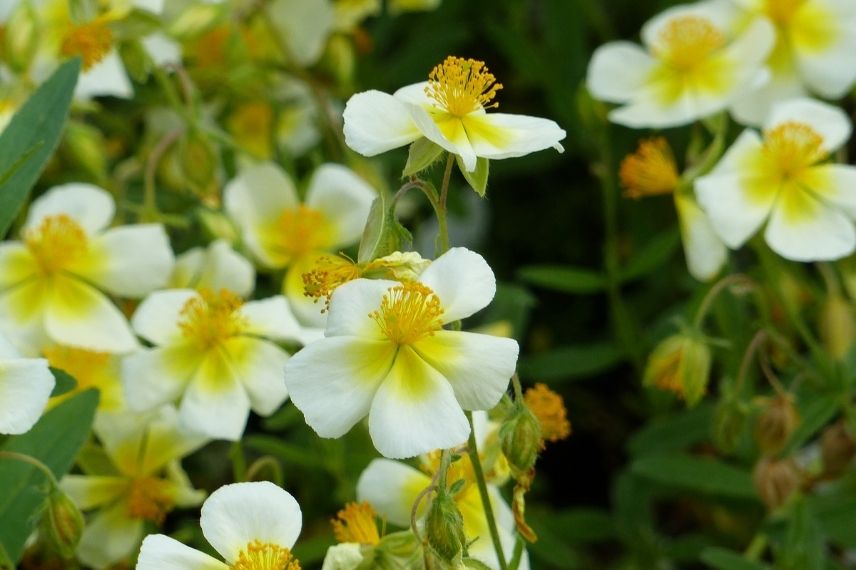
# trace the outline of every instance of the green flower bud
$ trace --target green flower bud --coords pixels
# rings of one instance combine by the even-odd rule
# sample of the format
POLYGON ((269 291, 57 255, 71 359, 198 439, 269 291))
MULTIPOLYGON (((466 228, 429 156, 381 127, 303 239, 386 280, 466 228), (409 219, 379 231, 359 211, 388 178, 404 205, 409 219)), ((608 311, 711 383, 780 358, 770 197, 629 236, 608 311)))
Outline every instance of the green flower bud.
POLYGON ((437 555, 445 561, 452 561, 460 556, 466 543, 463 527, 463 518, 451 495, 445 492, 440 492, 435 497, 430 507, 425 524, 425 530, 429 544, 437 555))
POLYGON ((819 331, 824 345, 833 358, 842 361, 851 348, 856 337, 856 322, 851 304, 841 294, 832 294, 827 297, 821 309, 819 320, 819 331))
POLYGON ((49 542, 63 558, 68 559, 73 557, 85 526, 83 517, 79 509, 66 494, 56 487, 51 492, 47 501, 47 507, 41 521, 44 534, 49 542))
POLYGON ((205 190, 213 180, 219 164, 217 153, 213 145, 203 136, 199 132, 190 131, 179 141, 178 150, 178 161, 185 178, 195 189, 205 190))
POLYGON ((4 43, 2 50, 3 59, 17 73, 25 72, 32 62, 39 42, 39 36, 37 26, 37 15, 29 2, 23 2, 12 12, 5 24, 4 28, 5 32, 2 36, 4 43))
POLYGON ((512 474, 516 477, 526 473, 533 468, 543 444, 541 423, 532 411, 525 405, 518 403, 514 407, 512 412, 500 429, 499 435, 502 450, 511 468, 512 474))
POLYGON ((658 345, 650 356, 644 373, 643 382, 645 386, 657 388, 673 392, 686 401, 688 407, 692 407, 698 403, 706 392, 711 366, 711 351, 701 335, 687 330, 669 337, 658 345))

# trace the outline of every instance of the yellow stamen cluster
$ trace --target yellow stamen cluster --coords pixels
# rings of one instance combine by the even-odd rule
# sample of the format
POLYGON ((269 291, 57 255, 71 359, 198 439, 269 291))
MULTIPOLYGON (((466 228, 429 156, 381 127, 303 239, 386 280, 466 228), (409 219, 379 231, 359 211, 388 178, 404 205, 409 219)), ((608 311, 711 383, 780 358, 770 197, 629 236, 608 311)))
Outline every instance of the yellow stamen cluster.
POLYGON ((371 505, 367 502, 358 503, 350 502, 341 510, 337 513, 337 517, 331 521, 336 540, 340 543, 356 543, 366 545, 376 545, 381 541, 376 521, 377 515, 371 505))
POLYGON ((440 317, 443 312, 439 299, 429 287, 417 282, 407 282, 397 286, 390 288, 384 296, 379 309, 369 314, 378 324, 386 336, 392 341, 400 345, 411 344, 426 336, 431 335, 442 327, 440 317))
POLYGON ((770 19, 775 23, 781 25, 787 25, 805 2, 805 0, 766 0, 765 12, 770 19))
POLYGON ((228 290, 222 289, 217 293, 204 289, 199 292, 199 296, 195 296, 186 302, 180 313, 179 327, 185 336, 197 342, 203 349, 207 349, 218 346, 228 339, 242 333, 247 323, 239 311, 243 303, 242 299, 228 290))
POLYGON ((542 383, 538 383, 533 387, 528 389, 524 395, 526 405, 538 419, 542 429, 542 438, 546 441, 555 442, 567 438, 571 433, 571 425, 567 418, 565 406, 561 397, 542 383))
POLYGON ((360 277, 361 273, 360 267, 348 258, 341 256, 321 256, 312 270, 302 275, 304 286, 304 295, 315 300, 325 299, 325 307, 321 312, 326 312, 329 308, 332 295, 336 288, 343 284, 360 277))
POLYGON ((672 19, 663 29, 660 33, 655 53, 674 67, 683 71, 691 70, 725 45, 727 40, 725 35, 711 22, 703 17, 695 16, 683 16, 672 19))
POLYGON ((293 556, 289 549, 270 543, 263 543, 257 540, 248 544, 239 554, 238 560, 230 566, 230 570, 301 570, 300 564, 293 556))
POLYGON ((297 207, 283 212, 279 219, 280 243, 282 248, 292 256, 297 257, 326 247, 329 235, 329 223, 323 213, 302 204, 297 207))
POLYGON ((24 243, 35 259, 39 267, 44 274, 51 274, 63 270, 87 253, 88 243, 86 234, 79 224, 66 214, 45 217, 37 227, 27 231, 24 235, 24 243))
POLYGON ((658 195, 672 193, 676 188, 679 182, 679 175, 672 151, 667 141, 662 136, 641 141, 636 152, 624 158, 621 165, 619 175, 627 197, 636 199, 646 196, 658 195))
POLYGON ((103 22, 96 20, 91 22, 72 26, 63 39, 61 46, 61 53, 70 57, 81 56, 84 70, 88 70, 101 61, 109 52, 113 43, 113 33, 103 22))
POLYGON ((169 492, 169 483, 165 480, 149 476, 132 479, 128 492, 127 505, 127 513, 130 518, 146 520, 161 524, 165 518, 167 513, 171 511, 174 506, 174 499, 169 492))
POLYGON ((425 88, 425 93, 441 107, 454 116, 461 117, 478 110, 498 107, 498 103, 492 101, 503 85, 496 82, 495 76, 489 72, 484 62, 472 59, 468 59, 452 56, 448 56, 443 63, 435 66, 429 75, 428 84, 425 88))
POLYGON ((798 177, 808 168, 827 158, 827 152, 823 149, 824 138, 809 125, 794 121, 788 121, 764 133, 763 153, 773 169, 783 181, 790 180, 798 177))

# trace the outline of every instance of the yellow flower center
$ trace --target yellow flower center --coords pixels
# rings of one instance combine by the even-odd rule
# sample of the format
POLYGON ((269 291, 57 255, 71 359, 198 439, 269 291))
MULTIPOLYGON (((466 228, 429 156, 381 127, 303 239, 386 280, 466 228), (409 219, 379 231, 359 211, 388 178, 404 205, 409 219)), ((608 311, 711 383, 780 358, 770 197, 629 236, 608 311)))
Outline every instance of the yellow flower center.
POLYGON ((568 437, 571 432, 571 425, 566 416, 566 410, 561 396, 549 389, 546 385, 539 383, 525 392, 524 399, 526 405, 538 419, 542 429, 542 438, 547 441, 555 442, 568 437))
POLYGON ((113 32, 101 21, 95 20, 79 25, 72 25, 64 37, 61 46, 61 53, 70 57, 81 56, 84 70, 88 70, 101 61, 110 51, 113 41, 113 32))
POLYGON ((776 178, 783 182, 796 179, 809 168, 827 157, 827 152, 823 149, 824 138, 807 124, 791 121, 782 124, 771 130, 765 132, 763 147, 764 156, 776 178))
MULTIPOLYGON (((458 490, 455 496, 458 499, 467 494, 468 490, 473 489, 476 482, 475 471, 471 460, 468 455, 460 455, 458 459, 450 463, 447 473, 446 479, 449 486, 453 485, 458 481, 465 481, 458 490)), ((423 468, 432 478, 440 468, 442 456, 442 450, 436 450, 424 455, 424 461, 423 468)), ((486 458, 480 452, 480 459, 484 465, 486 458)), ((488 473, 485 474, 489 482, 492 482, 488 473)))
POLYGON ((86 233, 77 222, 66 214, 45 217, 38 227, 28 230, 24 235, 24 243, 35 259, 39 267, 44 274, 53 274, 66 268, 86 254, 88 245, 86 233))
POLYGON ((804 4, 805 0, 766 0, 765 12, 770 19, 775 23, 781 25, 787 25, 791 20, 800 7, 804 4))
POLYGON ((336 288, 345 283, 360 277, 361 273, 360 267, 348 258, 341 256, 324 256, 319 258, 312 270, 302 275, 305 296, 312 298, 316 301, 325 298, 325 307, 321 312, 326 312, 329 308, 331 297, 336 288))
POLYGON ((439 299, 429 287, 417 282, 407 282, 389 289, 383 297, 379 310, 373 312, 368 315, 376 321, 386 336, 392 341, 400 345, 411 344, 426 336, 431 335, 442 327, 440 316, 443 312, 439 299))
POLYGON ((181 311, 180 316, 179 326, 184 336, 195 341, 204 349, 216 347, 228 339, 241 334, 247 325, 239 310, 243 303, 242 299, 230 291, 223 289, 216 293, 203 288, 198 295, 187 301, 181 311))
POLYGON ((434 67, 429 76, 428 84, 425 88, 425 93, 441 107, 454 116, 461 117, 478 110, 497 107, 498 103, 491 103, 498 91, 503 88, 502 84, 496 82, 495 76, 489 72, 483 61, 450 56, 441 64, 434 67))
POLYGON ((691 70, 725 45, 726 37, 716 26, 707 19, 697 16, 683 16, 675 18, 668 23, 660 33, 658 45, 654 50, 657 55, 679 70, 691 70))
POLYGON ((280 216, 278 226, 280 233, 280 244, 291 256, 298 257, 311 252, 325 249, 329 246, 331 227, 325 215, 318 211, 302 204, 295 208, 287 210, 280 216))
POLYGON ((626 190, 626 196, 633 198, 670 193, 674 191, 679 181, 679 176, 674 157, 670 147, 664 138, 658 137, 641 141, 637 150, 634 154, 628 155, 622 162, 619 175, 622 183, 626 190))
POLYGON ((339 511, 336 518, 331 521, 336 540, 340 543, 355 543, 367 545, 375 545, 381 542, 376 522, 376 513, 368 502, 357 503, 352 502, 346 504, 345 508, 339 511))
POLYGON ((170 486, 168 481, 149 476, 133 478, 129 489, 127 503, 129 518, 146 520, 161 524, 167 514, 174 506, 174 500, 169 491, 170 486))
POLYGON ((51 401, 59 402, 81 391, 91 388, 95 388, 100 391, 99 410, 116 409, 122 403, 121 388, 117 363, 110 354, 63 346, 46 347, 43 352, 51 366, 63 370, 73 377, 76 382, 76 387, 66 394, 56 397, 51 401))
POLYGON ((263 543, 257 540, 248 544, 240 553, 237 561, 230 566, 230 570, 300 570, 300 564, 292 555, 289 549, 270 543, 263 543))

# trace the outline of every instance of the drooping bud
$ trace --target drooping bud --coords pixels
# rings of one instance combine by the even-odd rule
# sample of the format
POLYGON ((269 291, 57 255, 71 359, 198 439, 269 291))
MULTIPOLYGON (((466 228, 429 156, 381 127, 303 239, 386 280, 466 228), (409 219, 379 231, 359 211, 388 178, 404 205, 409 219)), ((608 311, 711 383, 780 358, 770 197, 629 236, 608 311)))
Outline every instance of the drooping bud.
POLYGON ((782 460, 766 457, 759 461, 754 470, 753 479, 757 493, 769 510, 774 510, 784 505, 791 496, 799 489, 801 481, 801 473, 793 459, 786 459, 782 460))
POLYGON ((8 64, 15 72, 21 73, 26 71, 34 59, 34 55, 39 43, 39 36, 37 27, 38 17, 30 2, 19 2, 6 21, 4 27, 5 32, 2 36, 4 43, 2 50, 4 62, 8 64))
POLYGON ((831 356, 838 360, 843 360, 851 348, 856 337, 856 322, 852 306, 841 294, 829 294, 821 308, 819 320, 819 329, 822 341, 831 356))
POLYGON ((440 558, 448 562, 460 557, 466 544, 466 540, 463 528, 463 517, 451 494, 442 490, 436 494, 428 512, 425 523, 425 531, 429 545, 440 558))
POLYGON ((800 420, 798 412, 793 401, 793 397, 789 394, 781 394, 774 397, 767 405, 758 420, 755 431, 755 439, 764 455, 774 455, 781 451, 798 425, 800 420))
POLYGON ((711 359, 710 350, 701 335, 690 331, 684 331, 667 338, 660 343, 649 357, 643 378, 643 385, 673 392, 686 401, 688 408, 696 405, 705 394, 709 378, 711 359))
POLYGON ((625 196, 636 199, 644 197, 672 193, 677 188, 680 178, 672 150, 667 141, 661 137, 641 141, 636 152, 626 157, 622 162, 619 173, 622 185, 625 189, 625 196))
POLYGON ((68 559, 72 558, 84 530, 84 519, 79 509, 65 493, 58 488, 53 488, 47 499, 47 507, 43 515, 41 525, 47 539, 61 557, 68 559))
POLYGON ((856 442, 844 422, 840 421, 824 429, 821 439, 821 446, 824 474, 827 478, 837 478, 846 472, 856 455, 856 442))
POLYGON ((190 131, 180 139, 178 147, 178 162, 187 181, 198 191, 205 191, 214 179, 219 162, 216 150, 208 140, 198 132, 190 131))
POLYGON ((512 473, 515 477, 528 472, 534 467, 538 454, 542 448, 543 444, 541 423, 532 411, 525 405, 519 402, 514 407, 509 416, 501 427, 499 434, 502 450, 511 468, 512 473))
POLYGON ((726 453, 730 453, 736 448, 749 416, 749 406, 734 397, 724 397, 717 405, 714 412, 712 427, 712 439, 717 448, 726 453))

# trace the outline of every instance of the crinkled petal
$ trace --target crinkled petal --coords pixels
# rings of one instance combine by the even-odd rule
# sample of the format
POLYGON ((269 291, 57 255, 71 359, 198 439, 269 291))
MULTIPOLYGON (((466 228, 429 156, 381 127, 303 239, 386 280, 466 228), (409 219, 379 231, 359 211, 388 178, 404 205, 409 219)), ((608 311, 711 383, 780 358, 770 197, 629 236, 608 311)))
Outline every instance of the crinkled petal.
POLYGON ((600 100, 615 103, 623 103, 632 99, 634 95, 646 82, 655 64, 653 58, 637 45, 629 42, 622 41, 608 43, 596 49, 590 61, 587 74, 587 87, 593 97, 600 100))
POLYGON ((143 541, 136 567, 137 570, 229 570, 229 566, 204 553, 189 547, 165 535, 148 535, 143 541))
POLYGON ((371 90, 353 95, 348 101, 343 114, 344 122, 344 133, 347 145, 352 149, 365 156, 373 156, 408 144, 423 136, 413 120, 406 104, 391 95, 375 90, 371 90))
MULTIPOLYGON (((382 458, 374 459, 362 473, 357 484, 357 498, 359 502, 368 501, 379 515, 393 525, 409 528, 411 520, 411 511, 416 498, 419 494, 431 484, 431 477, 422 472, 402 462, 382 458)), ((420 513, 425 511, 424 505, 420 513)))
POLYGON ((54 377, 49 370, 47 361, 43 359, 0 359, 0 434, 20 434, 29 431, 42 414, 55 383, 54 377))
POLYGON ((228 341, 227 349, 235 370, 240 377, 249 397, 252 410, 263 416, 268 416, 279 408, 288 396, 284 378, 285 365, 290 357, 286 352, 271 342, 251 337, 237 337, 228 341))
POLYGON ((199 296, 198 292, 188 289, 179 289, 175 290, 158 291, 148 296, 137 308, 131 320, 132 327, 139 335, 155 345, 164 345, 179 342, 182 337, 182 333, 179 324, 182 310, 188 301, 199 296))
POLYGON ((181 426, 212 438, 236 441, 240 439, 244 431, 249 414, 250 406, 249 398, 227 354, 221 349, 210 350, 185 390, 179 409, 181 426))
POLYGON ((790 122, 797 122, 806 124, 823 137, 823 149, 828 152, 832 152, 842 146, 850 137, 852 133, 852 125, 846 113, 839 108, 819 101, 807 98, 791 100, 774 105, 768 119, 765 124, 765 130, 771 130, 780 125, 790 122))
POLYGON ((350 336, 379 340, 386 339, 375 320, 369 315, 380 308, 383 297, 392 287, 400 286, 400 282, 385 280, 357 279, 341 285, 334 291, 327 319, 327 327, 325 333, 327 337, 350 336))
POLYGON ((378 193, 351 170, 341 165, 329 163, 320 166, 314 173, 310 181, 306 196, 306 205, 322 213, 332 226, 334 233, 331 239, 331 247, 336 248, 349 246, 359 239, 367 220, 372 203, 378 193))
POLYGON ((51 188, 41 196, 33 201, 28 213, 27 220, 24 227, 25 231, 38 226, 45 217, 64 214, 74 220, 88 235, 93 235, 107 227, 113 219, 115 212, 115 206, 112 196, 106 191, 95 185, 82 183, 70 183, 51 188))
POLYGON ((497 113, 472 113, 463 118, 463 125, 476 156, 492 159, 502 159, 521 156, 552 147, 561 152, 564 150, 560 143, 567 134, 553 121, 532 116, 497 113))
POLYGON ((800 190, 791 192, 783 192, 773 209, 765 234, 765 239, 771 249, 783 257, 795 261, 812 261, 833 260, 841 258, 852 253, 856 247, 856 231, 851 220, 841 212, 823 203, 807 191, 800 190))
POLYGON ((496 291, 496 281, 493 271, 481 255, 465 248, 457 247, 449 250, 434 261, 419 277, 419 281, 431 288, 440 300, 444 311, 441 318, 446 323, 468 317, 487 306, 492 300, 496 291))

